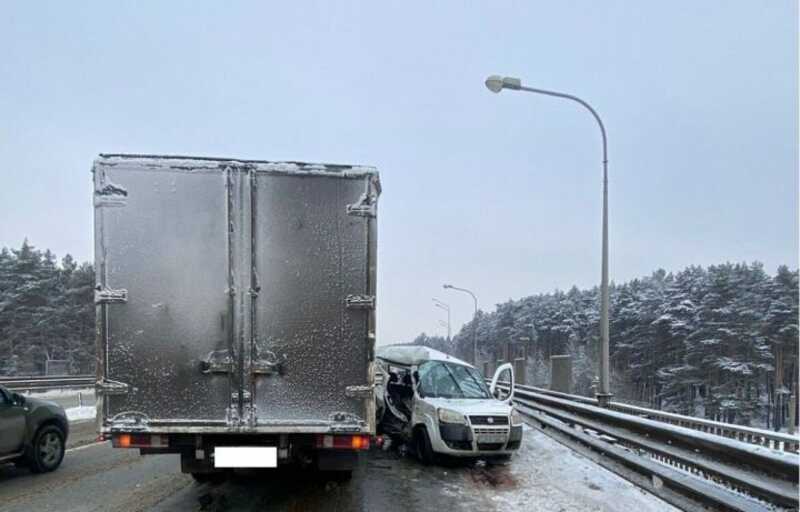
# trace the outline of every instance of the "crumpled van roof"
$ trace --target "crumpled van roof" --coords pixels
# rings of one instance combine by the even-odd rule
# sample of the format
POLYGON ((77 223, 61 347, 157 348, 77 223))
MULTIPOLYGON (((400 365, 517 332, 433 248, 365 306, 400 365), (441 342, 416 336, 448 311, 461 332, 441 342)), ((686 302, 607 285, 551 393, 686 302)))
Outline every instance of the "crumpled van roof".
POLYGON ((406 366, 417 366, 427 361, 445 361, 465 366, 472 367, 469 363, 444 353, 425 346, 417 345, 388 345, 376 347, 376 357, 380 359, 406 366))

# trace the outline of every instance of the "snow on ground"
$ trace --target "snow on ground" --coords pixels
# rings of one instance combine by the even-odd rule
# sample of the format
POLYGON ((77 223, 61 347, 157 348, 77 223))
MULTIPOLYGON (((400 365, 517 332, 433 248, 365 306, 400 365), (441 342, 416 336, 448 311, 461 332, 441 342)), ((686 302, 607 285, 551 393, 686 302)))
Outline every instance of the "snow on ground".
POLYGON ((96 406, 82 406, 80 407, 74 407, 65 409, 67 417, 70 422, 86 420, 91 420, 95 419, 96 415, 96 406))
POLYGON ((485 470, 498 485, 493 485, 494 492, 488 493, 479 486, 465 486, 464 493, 479 492, 484 500, 489 499, 496 510, 509 512, 538 511, 634 511, 638 512, 675 511, 679 510, 596 464, 534 429, 526 428, 520 450, 508 466, 485 470))
POLYGON ((62 397, 77 396, 79 392, 86 396, 94 396, 94 388, 85 388, 83 389, 58 389, 43 391, 38 391, 34 390, 25 392, 24 394, 37 398, 46 399, 50 399, 62 397))

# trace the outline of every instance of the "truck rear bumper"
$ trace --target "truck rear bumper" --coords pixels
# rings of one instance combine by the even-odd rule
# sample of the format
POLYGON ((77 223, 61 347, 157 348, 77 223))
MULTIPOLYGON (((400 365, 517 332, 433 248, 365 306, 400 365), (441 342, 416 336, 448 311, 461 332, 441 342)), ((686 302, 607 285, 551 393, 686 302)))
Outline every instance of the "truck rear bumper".
MULTIPOLYGON (((216 453, 224 449, 247 450, 257 451, 263 448, 273 449, 277 460, 274 466, 285 465, 315 466, 319 469, 327 471, 347 471, 355 466, 358 452, 368 450, 370 446, 370 436, 363 434, 345 434, 341 435, 323 434, 238 434, 192 434, 183 432, 179 434, 157 434, 134 432, 121 433, 115 432, 109 436, 115 448, 139 449, 142 455, 172 453, 181 455, 182 470, 186 473, 209 473, 218 471, 216 453)), ((257 467, 245 465, 241 467, 257 467)))

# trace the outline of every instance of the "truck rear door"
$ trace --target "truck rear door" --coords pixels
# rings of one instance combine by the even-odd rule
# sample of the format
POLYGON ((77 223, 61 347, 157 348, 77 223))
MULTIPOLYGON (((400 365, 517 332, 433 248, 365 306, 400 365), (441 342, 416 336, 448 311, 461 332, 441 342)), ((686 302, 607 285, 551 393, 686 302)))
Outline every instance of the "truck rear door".
POLYGON ((253 399, 258 425, 277 425, 285 422, 306 427, 320 426, 359 430, 366 430, 374 413, 369 371, 373 347, 370 338, 374 292, 374 235, 374 219, 363 199, 378 197, 371 180, 281 174, 257 173, 254 220, 254 271, 260 287, 254 311, 254 354, 280 362, 280 374, 265 375, 253 371, 253 399))
POLYGON ((114 424, 225 424, 236 386, 235 373, 209 371, 203 365, 229 363, 228 346, 233 326, 230 321, 230 260, 229 241, 231 204, 227 192, 226 175, 217 168, 186 170, 170 166, 147 166, 136 160, 108 158, 98 160, 94 169, 96 218, 97 308, 101 360, 99 390, 103 398, 104 416, 114 424))
POLYGON ((375 208, 379 187, 375 173, 311 168, 298 173, 292 165, 215 160, 114 156, 101 157, 94 165, 95 182, 98 343, 98 386, 104 431, 135 427, 161 431, 244 431, 281 432, 374 431, 370 367, 374 342, 375 208))

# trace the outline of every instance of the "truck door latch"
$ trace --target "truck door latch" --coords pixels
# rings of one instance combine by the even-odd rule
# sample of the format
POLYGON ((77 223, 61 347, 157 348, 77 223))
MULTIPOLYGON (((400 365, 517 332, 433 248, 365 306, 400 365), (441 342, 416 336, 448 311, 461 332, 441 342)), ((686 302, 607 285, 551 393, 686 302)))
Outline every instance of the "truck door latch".
POLYGON ((282 376, 285 374, 286 366, 285 364, 287 359, 285 354, 277 355, 271 350, 266 350, 257 345, 255 358, 250 363, 250 372, 254 375, 278 375, 282 376))
POLYGON ((233 370, 233 360, 228 354, 227 349, 222 351, 214 351, 208 354, 205 360, 200 360, 200 369, 203 374, 226 373, 231 373, 233 370))

